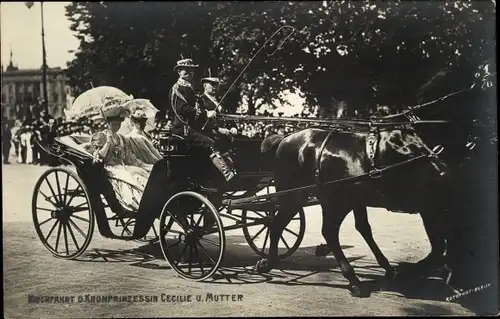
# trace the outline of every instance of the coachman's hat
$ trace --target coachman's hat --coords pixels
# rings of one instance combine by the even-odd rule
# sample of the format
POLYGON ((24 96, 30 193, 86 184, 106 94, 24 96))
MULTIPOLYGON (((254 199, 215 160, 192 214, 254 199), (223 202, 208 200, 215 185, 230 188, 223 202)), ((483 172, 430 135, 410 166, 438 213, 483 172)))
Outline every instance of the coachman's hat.
POLYGON ((205 77, 207 78, 202 78, 201 81, 203 83, 208 82, 218 84, 222 83, 221 82, 221 80, 219 78, 215 77, 205 77))
POLYGON ((181 59, 183 60, 179 60, 174 68, 174 72, 175 71, 179 68, 197 68, 200 66, 194 64, 192 59, 181 59))

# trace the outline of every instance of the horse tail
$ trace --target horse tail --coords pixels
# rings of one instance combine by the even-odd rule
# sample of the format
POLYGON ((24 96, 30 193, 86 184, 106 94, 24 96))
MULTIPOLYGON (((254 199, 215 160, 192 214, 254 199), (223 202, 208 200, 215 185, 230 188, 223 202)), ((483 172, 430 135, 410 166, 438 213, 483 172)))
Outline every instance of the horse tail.
POLYGON ((261 144, 261 153, 265 156, 270 156, 275 154, 278 147, 281 142, 284 138, 284 136, 276 134, 275 135, 271 135, 265 138, 261 144))

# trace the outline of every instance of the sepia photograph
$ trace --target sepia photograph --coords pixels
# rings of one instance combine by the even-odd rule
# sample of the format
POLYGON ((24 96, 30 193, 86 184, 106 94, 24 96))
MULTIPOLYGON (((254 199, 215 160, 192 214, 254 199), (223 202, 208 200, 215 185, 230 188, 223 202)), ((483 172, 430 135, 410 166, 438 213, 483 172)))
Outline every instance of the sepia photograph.
POLYGON ((365 316, 500 316, 496 32, 496 0, 470 1, 341 1, 1 2, 0 7, 2 163, 2 189, 4 318, 104 318, 365 316))

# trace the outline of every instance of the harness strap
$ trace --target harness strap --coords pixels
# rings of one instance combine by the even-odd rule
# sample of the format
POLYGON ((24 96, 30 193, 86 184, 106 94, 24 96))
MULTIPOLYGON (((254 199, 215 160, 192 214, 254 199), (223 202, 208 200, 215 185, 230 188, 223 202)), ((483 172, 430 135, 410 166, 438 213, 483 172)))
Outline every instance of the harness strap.
POLYGON ((315 174, 316 184, 320 185, 323 184, 323 183, 320 177, 321 169, 321 157, 324 150, 334 131, 335 130, 331 130, 327 135, 323 141, 321 145, 318 153, 316 157, 316 165, 315 174))

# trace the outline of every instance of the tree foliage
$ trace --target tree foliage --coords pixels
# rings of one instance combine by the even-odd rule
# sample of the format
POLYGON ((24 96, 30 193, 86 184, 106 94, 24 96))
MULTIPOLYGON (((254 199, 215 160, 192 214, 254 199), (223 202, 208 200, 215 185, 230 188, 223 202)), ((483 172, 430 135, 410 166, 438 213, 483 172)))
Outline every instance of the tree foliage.
MULTIPOLYGON (((285 24, 296 29, 283 45, 279 46, 289 33, 289 29, 282 29, 260 52, 241 76, 225 99, 227 108, 233 112, 243 99, 248 105, 248 112, 253 113, 263 104, 272 103, 284 89, 298 89, 305 94, 308 105, 328 108, 337 103, 346 103, 349 108, 364 112, 379 105, 400 108, 430 100, 470 85, 479 66, 494 58, 496 38, 494 31, 495 5, 489 1, 459 2, 405 1, 365 2, 339 1, 306 2, 271 1, 265 2, 210 2, 187 2, 118 3, 110 2, 75 2, 67 7, 67 15, 80 41, 80 46, 75 59, 69 65, 69 74, 73 85, 81 90, 98 85, 114 85, 132 94, 150 98, 162 110, 167 104, 166 94, 176 78, 172 68, 181 56, 193 58, 202 68, 197 77, 207 76, 207 68, 224 80, 222 93, 228 89, 254 55, 277 30, 285 24)), ((496 65, 490 61, 490 73, 496 72, 496 65)))

